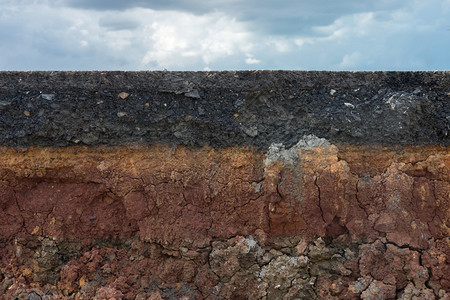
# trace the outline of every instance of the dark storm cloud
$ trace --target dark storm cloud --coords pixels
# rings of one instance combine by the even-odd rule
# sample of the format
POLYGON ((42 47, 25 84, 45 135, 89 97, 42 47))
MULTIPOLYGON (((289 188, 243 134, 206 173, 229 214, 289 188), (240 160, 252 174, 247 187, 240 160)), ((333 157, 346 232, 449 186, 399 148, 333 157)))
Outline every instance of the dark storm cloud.
MULTIPOLYGON (((313 27, 329 25, 340 17, 357 13, 372 12, 391 10, 405 5, 404 1, 393 0, 391 1, 371 1, 363 0, 359 1, 349 0, 332 1, 326 0, 283 0, 279 1, 265 0, 251 0, 247 1, 240 1, 239 8, 235 10, 237 19, 243 21, 249 21, 253 28, 271 34, 288 36, 291 35, 307 35, 313 27)), ((224 8, 233 12, 234 8, 231 6, 224 8)))
POLYGON ((151 0, 147 1, 143 0, 65 0, 66 5, 71 7, 103 11, 112 10, 120 11, 139 7, 155 10, 165 10, 185 12, 196 14, 202 14, 219 11, 234 17, 240 21, 248 22, 252 30, 278 35, 308 34, 312 27, 328 25, 341 16, 355 13, 391 10, 406 5, 405 1, 397 0, 381 0, 377 1, 367 0, 356 1, 352 0, 342 0, 338 1, 322 0, 238 0, 151 0))
POLYGON ((401 5, 405 5, 405 1, 397 0, 393 0, 389 1, 385 0, 374 1, 370 0, 358 0, 360 1, 348 0, 333 1, 327 0, 276 0, 211 0, 209 1, 199 0, 96 0, 63 0, 67 6, 86 9, 105 10, 121 10, 138 7, 159 10, 168 10, 183 11, 193 13, 205 13, 217 10, 219 11, 232 12, 238 15, 244 15, 249 16, 261 13, 289 15, 310 14, 320 13, 340 15, 344 13, 348 14, 358 12, 388 9, 392 9, 401 5))
POLYGON ((216 1, 179 0, 153 0, 149 1, 141 0, 92 0, 66 0, 65 3, 69 6, 76 8, 100 10, 100 11, 109 10, 124 10, 138 7, 141 8, 147 8, 155 10, 166 10, 185 11, 198 14, 208 12, 214 9, 214 5, 217 5, 216 1))
POLYGON ((122 19, 112 16, 107 16, 109 17, 104 17, 99 20, 99 25, 113 31, 122 30, 132 30, 137 28, 140 24, 140 23, 135 20, 129 19, 122 19))

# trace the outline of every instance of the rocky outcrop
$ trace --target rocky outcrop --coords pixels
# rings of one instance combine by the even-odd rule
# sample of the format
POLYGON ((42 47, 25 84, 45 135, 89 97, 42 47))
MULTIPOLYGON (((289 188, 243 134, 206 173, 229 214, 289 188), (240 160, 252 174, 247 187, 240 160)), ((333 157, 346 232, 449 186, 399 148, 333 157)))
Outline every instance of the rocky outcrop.
MULTIPOLYGON (((437 118, 419 128, 415 121, 425 122, 429 111, 422 101, 431 101, 435 116, 445 115, 449 105, 444 100, 448 73, 264 73, 211 73, 212 78, 235 76, 268 76, 262 82, 279 77, 279 86, 269 93, 281 98, 264 98, 257 83, 252 87, 245 79, 238 90, 251 89, 261 105, 254 107, 249 97, 230 112, 230 126, 240 125, 242 140, 237 132, 230 141, 220 118, 214 124, 213 113, 205 112, 211 123, 204 123, 201 139, 194 143, 199 133, 193 129, 202 117, 194 115, 182 136, 170 135, 172 129, 182 125, 169 117, 168 127, 134 116, 147 133, 141 136, 133 133, 115 138, 112 133, 98 134, 91 122, 106 125, 114 118, 112 107, 102 112, 110 118, 94 121, 100 112, 93 112, 86 124, 91 129, 80 134, 96 136, 91 143, 78 139, 79 129, 55 126, 58 112, 22 123, 20 128, 2 127, 4 145, 0 150, 0 299, 396 299, 446 299, 450 297, 449 263, 450 247, 450 156, 447 134, 448 124, 437 118), (310 85, 308 94, 316 93, 314 80, 329 78, 326 93, 337 98, 339 78, 344 89, 352 90, 370 77, 377 83, 367 82, 367 90, 376 90, 380 82, 392 84, 387 108, 400 106, 397 118, 412 129, 375 129, 370 126, 396 119, 391 116, 359 123, 351 130, 374 134, 360 139, 332 131, 327 135, 313 135, 329 125, 302 127, 282 127, 263 118, 251 119, 249 114, 265 116, 283 108, 286 115, 298 115, 287 108, 290 102, 307 103, 309 98, 298 100, 284 98, 284 87, 291 85, 291 90, 310 85), (57 127, 45 133, 58 135, 52 148, 46 135, 40 135, 36 123, 43 128, 57 127), (285 80, 296 76, 310 79, 300 84, 285 80), (380 137, 390 130, 397 133, 381 142, 380 137), (414 84, 430 79, 428 89, 414 84), (234 119, 248 113, 241 124, 234 119), (22 129, 28 132, 23 136, 13 135, 22 129), (272 126, 280 136, 266 131, 272 126), (408 97, 401 89, 412 90, 408 97), (169 133, 156 132, 165 127, 169 133), (418 143, 408 144, 415 136, 418 143), (212 136, 210 147, 204 144, 212 136), (329 92, 328 85, 338 86, 329 92), (425 94, 434 89, 435 95, 425 94)), ((158 91, 183 107, 186 100, 208 98, 198 84, 191 85, 181 81, 179 87, 161 80, 158 91)), ((17 77, 34 78, 30 73, 2 73, 2 102, 12 102, 13 87, 8 85, 17 77)), ((53 78, 69 77, 59 88, 69 95, 76 92, 71 77, 87 74, 43 73, 53 78)), ((71 107, 72 103, 52 102, 56 96, 41 95, 29 112, 42 106, 54 104, 71 107)), ((28 105, 19 100, 18 106, 4 105, 0 120, 5 120, 28 105)), ((169 72, 153 76, 187 76, 188 82, 207 77, 209 73, 173 74, 169 72)), ((101 75, 96 73, 86 80, 89 90, 76 93, 86 94, 99 86, 93 81, 101 75)), ((355 106, 367 108, 370 104, 345 104, 340 110, 360 114, 355 106)), ((125 92, 108 105, 118 105, 136 94, 125 92)), ((149 83, 139 81, 143 86, 139 95, 154 93, 149 83)), ((309 112, 310 116, 333 110, 325 104, 320 108, 309 112)), ((113 134, 124 134, 128 127, 119 121, 113 134)), ((183 108, 175 114, 180 121, 190 116, 183 108)), ((55 78, 42 82, 46 89, 52 89, 55 78)), ((150 75, 118 73, 124 78, 150 75)), ((347 100, 355 95, 341 91, 347 100)), ((340 116, 331 114, 325 123, 340 116)), ((106 73, 105 78, 113 78, 114 73, 106 73)), ((225 95, 230 87, 223 83, 225 95)), ((75 116, 83 111, 70 110, 75 116)), ((160 101, 156 92, 154 101, 160 101)))

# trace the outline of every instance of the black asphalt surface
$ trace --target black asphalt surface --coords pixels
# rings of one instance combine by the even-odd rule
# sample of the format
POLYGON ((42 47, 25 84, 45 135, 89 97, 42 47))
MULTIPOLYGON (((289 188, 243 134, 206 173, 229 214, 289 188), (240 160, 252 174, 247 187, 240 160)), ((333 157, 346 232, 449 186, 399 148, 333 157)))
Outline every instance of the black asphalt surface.
POLYGON ((172 72, 167 71, 149 72, 96 72, 0 72, 0 145, 18 147, 38 146, 103 145, 148 145, 158 143, 168 143, 172 145, 209 146, 216 148, 238 145, 247 145, 263 149, 274 143, 281 143, 290 147, 305 135, 312 134, 338 144, 371 145, 450 145, 450 72, 346 72, 282 71, 172 72))

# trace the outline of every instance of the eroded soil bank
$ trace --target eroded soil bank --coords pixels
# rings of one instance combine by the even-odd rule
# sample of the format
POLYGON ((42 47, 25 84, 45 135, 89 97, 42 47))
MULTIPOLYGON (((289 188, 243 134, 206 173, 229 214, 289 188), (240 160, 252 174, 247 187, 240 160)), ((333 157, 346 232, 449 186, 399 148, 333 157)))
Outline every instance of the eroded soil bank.
POLYGON ((450 72, 312 72, 290 71, 165 72, 0 72, 0 299, 385 299, 450 299, 450 72))
POLYGON ((174 147, 164 145, 121 147, 6 148, 0 148, 0 294, 3 299, 330 299, 448 299, 450 286, 449 256, 450 252, 449 228, 450 154, 446 146, 414 146, 396 147, 335 145, 313 136, 306 136, 293 147, 286 149, 280 144, 274 144, 266 151, 255 150, 246 146, 221 149, 174 147))

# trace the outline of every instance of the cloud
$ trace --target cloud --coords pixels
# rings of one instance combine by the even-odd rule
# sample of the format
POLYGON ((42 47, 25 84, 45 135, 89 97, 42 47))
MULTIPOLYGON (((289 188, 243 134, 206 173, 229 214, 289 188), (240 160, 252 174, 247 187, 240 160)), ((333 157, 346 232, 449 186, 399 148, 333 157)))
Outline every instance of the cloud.
POLYGON ((141 23, 137 21, 133 18, 129 17, 119 17, 119 18, 115 16, 104 16, 106 17, 101 17, 99 20, 99 25, 106 28, 108 30, 114 31, 125 30, 133 30, 139 27, 141 23))
POLYGON ((245 63, 248 64, 252 65, 255 64, 259 64, 261 61, 252 57, 253 56, 250 56, 245 59, 245 63))
POLYGON ((146 8, 158 11, 175 11, 198 15, 220 12, 229 16, 241 22, 248 22, 253 30, 278 35, 304 34, 309 32, 313 26, 325 26, 342 16, 348 14, 399 9, 405 5, 405 0, 381 0, 377 1, 365 0, 342 0, 338 1, 320 0, 280 0, 276 1, 270 0, 212 0, 208 1, 200 0, 154 0, 150 1, 140 0, 95 0, 64 0, 60 2, 68 7, 101 11, 122 11, 135 8, 146 8))
POLYGON ((143 64, 158 68, 175 68, 181 61, 184 66, 191 65, 209 65, 219 60, 224 60, 244 52, 252 51, 253 45, 252 41, 254 38, 241 23, 225 15, 218 13, 209 14, 204 16, 196 16, 191 14, 175 12, 166 12, 163 17, 156 17, 154 22, 147 27, 146 43, 150 49, 145 54, 142 60, 143 64))
POLYGON ((352 52, 354 53, 344 55, 344 56, 340 64, 339 65, 340 68, 345 69, 352 69, 360 65, 363 58, 363 55, 358 51, 352 52))
POLYGON ((129 0, 125 1, 121 0, 63 0, 62 3, 69 7, 89 10, 106 11, 110 11, 114 10, 119 11, 136 8, 146 8, 159 11, 170 11, 187 12, 193 14, 202 14, 217 11, 222 11, 226 8, 244 2, 240 0, 212 0, 208 1, 194 0, 154 0, 150 1, 142 0, 129 0))
POLYGON ((361 70, 420 70, 449 69, 450 63, 441 49, 449 44, 449 35, 442 30, 449 22, 446 17, 444 11, 448 10, 448 5, 440 1, 432 1, 429 2, 412 1, 407 8, 390 11, 356 13, 342 16, 325 26, 313 26, 312 34, 293 39, 294 43, 298 48, 298 53, 310 60, 302 60, 302 67, 306 69, 361 70))
POLYGON ((142 8, 127 9, 119 12, 86 10, 64 7, 53 7, 46 5, 34 4, 21 7, 11 4, 10 14, 3 13, 4 17, 0 22, 1 28, 9 28, 8 32, 0 29, 0 37, 2 33, 9 41, 9 45, 3 43, 0 48, 5 55, 0 60, 0 67, 7 69, 10 62, 16 62, 10 69, 172 69, 198 69, 219 61, 238 60, 240 54, 251 51, 253 36, 248 32, 243 24, 228 16, 221 13, 213 13, 202 16, 187 13, 172 11, 160 12, 142 8), (12 36, 9 32, 15 32, 12 36))
POLYGON ((377 1, 359 0, 326 1, 282 0, 276 2, 267 0, 212 0, 207 2, 198 0, 157 0, 153 1, 133 0, 126 1, 110 0, 89 1, 85 0, 3 0, 0 5, 0 69, 19 70, 72 70, 85 69, 124 70, 163 69, 174 70, 247 69, 250 65, 263 69, 363 70, 422 69, 450 69, 447 51, 450 43, 450 22, 447 16, 450 12, 450 0, 381 0, 377 1))

